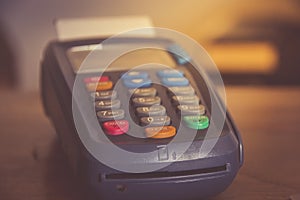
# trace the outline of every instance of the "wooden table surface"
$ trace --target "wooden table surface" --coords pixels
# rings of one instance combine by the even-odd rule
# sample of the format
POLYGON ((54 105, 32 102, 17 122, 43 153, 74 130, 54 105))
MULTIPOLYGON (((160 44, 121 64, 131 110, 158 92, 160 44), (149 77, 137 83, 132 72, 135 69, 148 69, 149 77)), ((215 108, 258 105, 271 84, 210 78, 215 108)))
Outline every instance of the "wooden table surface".
MULTIPOLYGON (((289 88, 285 87, 227 87, 227 99, 230 110, 243 137, 245 148, 245 163, 232 185, 225 192, 212 199, 217 200, 263 200, 286 200, 291 195, 300 193, 300 87, 289 88)), ((14 91, 1 90, 0 95, 0 193, 0 200, 75 200, 84 199, 69 169, 53 127, 44 115, 38 93, 25 93, 14 91)))

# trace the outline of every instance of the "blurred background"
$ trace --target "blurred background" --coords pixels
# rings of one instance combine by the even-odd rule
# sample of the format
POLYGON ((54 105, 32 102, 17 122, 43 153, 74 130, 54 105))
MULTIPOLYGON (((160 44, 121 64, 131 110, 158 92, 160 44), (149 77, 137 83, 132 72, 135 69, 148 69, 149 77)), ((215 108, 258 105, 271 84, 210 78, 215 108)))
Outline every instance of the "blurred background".
POLYGON ((291 195, 300 194, 300 178, 298 174, 300 167, 300 150, 299 146, 300 134, 300 66, 300 0, 163 0, 84 0, 0 0, 0 147, 0 199, 13 200, 25 199, 40 200, 82 200, 81 191, 71 173, 53 127, 43 110, 39 90, 39 68, 44 49, 49 41, 56 38, 54 20, 61 18, 95 17, 139 15, 148 16, 152 19, 154 26, 169 28, 185 33, 200 43, 212 57, 221 71, 226 87, 228 106, 242 135, 245 147, 245 163, 232 185, 214 200, 267 200, 287 200, 291 195))
POLYGON ((129 15, 148 15, 153 21, 154 26, 170 28, 185 33, 193 38, 206 48, 220 69, 227 84, 239 84, 296 85, 300 83, 298 76, 300 69, 298 65, 300 58, 298 54, 300 47, 300 0, 242 0, 213 0, 188 0, 183 3, 179 0, 165 1, 156 0, 148 1, 133 0, 129 1, 115 0, 111 1, 103 0, 74 1, 54 0, 49 1, 41 0, 1 0, 0 5, 0 87, 16 88, 22 90, 37 90, 39 85, 39 64, 44 48, 48 42, 56 37, 53 21, 58 18, 116 16, 129 15))

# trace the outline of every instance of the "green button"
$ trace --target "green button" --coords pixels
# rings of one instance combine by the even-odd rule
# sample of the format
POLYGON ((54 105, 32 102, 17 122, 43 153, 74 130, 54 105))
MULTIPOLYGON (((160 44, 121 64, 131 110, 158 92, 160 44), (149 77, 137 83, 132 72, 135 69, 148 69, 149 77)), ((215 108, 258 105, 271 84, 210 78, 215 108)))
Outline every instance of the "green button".
POLYGON ((189 128, 200 130, 205 129, 209 126, 209 118, 206 116, 202 116, 196 115, 194 116, 184 116, 184 120, 186 124, 189 128))

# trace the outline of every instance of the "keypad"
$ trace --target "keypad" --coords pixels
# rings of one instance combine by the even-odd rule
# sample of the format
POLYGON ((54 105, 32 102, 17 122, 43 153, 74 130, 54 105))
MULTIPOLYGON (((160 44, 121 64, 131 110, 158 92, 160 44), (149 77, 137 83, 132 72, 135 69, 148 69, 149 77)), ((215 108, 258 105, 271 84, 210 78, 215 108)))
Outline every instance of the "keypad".
POLYGON ((83 81, 94 103, 95 110, 100 124, 105 133, 112 136, 122 135, 131 132, 131 123, 138 124, 141 129, 143 129, 145 137, 151 139, 162 139, 174 137, 177 132, 176 127, 178 127, 178 119, 182 119, 185 126, 189 129, 202 130, 208 128, 210 122, 206 112, 205 106, 201 101, 198 94, 186 75, 186 71, 171 69, 156 69, 151 71, 142 71, 118 72, 118 75, 113 80, 108 76, 90 76, 84 77, 83 81), (119 79, 122 84, 117 88, 112 88, 119 79), (161 86, 152 83, 160 80, 161 86), (123 105, 123 100, 130 102, 123 105), (123 99, 125 95, 128 99, 123 99))

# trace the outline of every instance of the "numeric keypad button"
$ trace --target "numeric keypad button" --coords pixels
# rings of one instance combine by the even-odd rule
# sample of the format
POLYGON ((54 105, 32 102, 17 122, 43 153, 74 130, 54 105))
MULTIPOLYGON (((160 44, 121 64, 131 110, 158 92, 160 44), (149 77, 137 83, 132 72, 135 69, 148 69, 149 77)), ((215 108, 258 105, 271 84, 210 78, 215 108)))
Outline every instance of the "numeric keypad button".
POLYGON ((191 95, 193 96, 173 96, 172 99, 175 104, 182 104, 180 105, 187 104, 197 104, 195 105, 199 104, 199 98, 195 95, 191 95))
POLYGON ((160 105, 154 105, 150 107, 140 107, 136 108, 136 112, 138 116, 152 116, 165 115, 166 111, 166 108, 164 106, 160 105))
POLYGON ((114 120, 123 119, 125 115, 125 113, 123 109, 118 109, 116 110, 110 110, 98 111, 97 114, 99 120, 102 121, 114 120))
POLYGON ((116 109, 120 108, 120 100, 116 99, 118 100, 111 100, 99 101, 95 102, 95 106, 96 110, 103 110, 112 109, 116 109))
POLYGON ((189 85, 190 86, 176 87, 170 87, 168 88, 170 92, 171 92, 176 95, 180 95, 178 96, 182 95, 184 96, 185 95, 194 95, 195 93, 194 88, 189 85))
POLYGON ((146 126, 150 125, 151 126, 162 126, 169 125, 171 122, 171 120, 169 116, 155 116, 151 117, 143 117, 140 119, 141 125, 146 126))
POLYGON ((112 100, 116 99, 117 95, 117 92, 114 90, 110 90, 108 91, 99 91, 91 93, 91 95, 92 99, 97 100, 103 100, 112 99, 112 100))
POLYGON ((181 114, 186 115, 190 114, 193 115, 204 115, 205 113, 205 106, 203 105, 178 105, 177 108, 181 114))
POLYGON ((157 91, 155 88, 151 87, 150 88, 146 88, 130 89, 129 91, 130 95, 132 95, 134 97, 145 97, 152 96, 152 97, 156 95, 157 91))
POLYGON ((153 97, 137 97, 132 99, 132 101, 135 107, 136 106, 146 106, 159 105, 161 102, 161 98, 157 96, 153 97))

